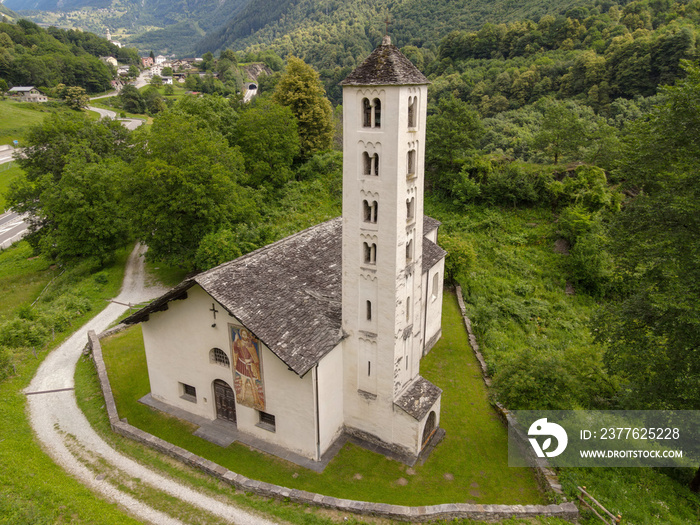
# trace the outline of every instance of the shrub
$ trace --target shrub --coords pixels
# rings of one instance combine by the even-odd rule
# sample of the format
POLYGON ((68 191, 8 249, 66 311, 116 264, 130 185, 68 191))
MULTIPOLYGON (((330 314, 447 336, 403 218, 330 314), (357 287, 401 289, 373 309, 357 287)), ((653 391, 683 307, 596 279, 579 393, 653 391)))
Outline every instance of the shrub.
POLYGON ((472 244, 468 241, 461 237, 448 235, 441 235, 439 243, 448 253, 445 262, 445 276, 448 281, 453 283, 457 281, 459 275, 463 275, 472 268, 476 260, 476 254, 472 244))

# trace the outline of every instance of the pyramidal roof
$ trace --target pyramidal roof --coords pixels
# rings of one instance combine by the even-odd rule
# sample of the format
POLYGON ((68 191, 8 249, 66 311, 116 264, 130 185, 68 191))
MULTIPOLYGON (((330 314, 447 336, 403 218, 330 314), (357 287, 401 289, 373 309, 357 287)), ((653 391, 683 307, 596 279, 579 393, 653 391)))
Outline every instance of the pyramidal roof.
POLYGON ((364 62, 342 81, 340 85, 356 85, 360 86, 381 85, 419 85, 430 84, 427 79, 396 46, 392 45, 389 36, 385 36, 381 45, 374 50, 364 62))

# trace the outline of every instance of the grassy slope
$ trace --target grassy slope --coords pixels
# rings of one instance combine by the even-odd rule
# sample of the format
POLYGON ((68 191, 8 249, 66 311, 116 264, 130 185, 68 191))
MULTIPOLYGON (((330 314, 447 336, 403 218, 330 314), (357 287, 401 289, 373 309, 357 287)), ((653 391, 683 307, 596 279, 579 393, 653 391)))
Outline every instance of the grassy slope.
POLYGON ((7 100, 0 100, 0 144, 11 144, 13 140, 19 140, 20 147, 24 145, 23 141, 29 128, 34 125, 41 123, 47 114, 59 111, 70 111, 66 108, 57 108, 50 105, 18 102, 7 100))
MULTIPOLYGON (((428 198, 425 212, 443 221, 442 231, 467 239, 475 249, 476 262, 467 274, 460 277, 468 312, 473 322, 481 348, 492 370, 497 370, 500 361, 519 348, 528 347, 544 352, 563 348, 590 349, 593 345, 587 322, 596 307, 596 301, 582 293, 571 296, 565 294, 565 280, 562 261, 565 256, 552 252, 557 229, 552 211, 539 209, 502 209, 475 207, 460 211, 428 198)), ((569 499, 576 501, 577 486, 586 486, 590 493, 616 514, 623 515, 623 522, 639 525, 670 524, 696 524, 700 518, 700 497, 686 488, 691 472, 644 468, 601 468, 579 469, 569 468, 559 471, 562 484, 569 499)), ((585 523, 598 523, 588 514, 585 523)))
MULTIPOLYGON (((86 523, 107 525, 137 523, 113 505, 97 498, 87 489, 67 474, 46 455, 35 440, 25 412, 26 398, 22 392, 49 349, 37 349, 36 360, 29 349, 16 351, 14 355, 16 374, 0 384, 0 522, 18 524, 86 523)), ((10 316, 18 307, 30 304, 55 273, 42 258, 30 259, 31 251, 24 242, 0 254, 0 318, 10 316)), ((123 274, 124 260, 123 255, 113 267, 106 270, 107 283, 99 285, 88 275, 77 277, 74 273, 66 272, 73 282, 69 284, 58 279, 51 285, 55 291, 67 285, 92 300, 95 305, 105 305, 104 299, 114 296, 119 288, 123 274)), ((72 322, 72 326, 64 334, 57 334, 52 346, 56 345, 102 308, 95 309, 72 322)))

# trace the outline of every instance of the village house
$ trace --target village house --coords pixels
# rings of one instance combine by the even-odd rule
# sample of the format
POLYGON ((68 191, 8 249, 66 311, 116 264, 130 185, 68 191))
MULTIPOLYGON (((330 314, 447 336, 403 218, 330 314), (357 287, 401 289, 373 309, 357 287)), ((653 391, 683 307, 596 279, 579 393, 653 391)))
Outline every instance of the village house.
POLYGON ((33 86, 17 86, 10 89, 8 92, 10 96, 17 100, 25 102, 47 102, 49 98, 33 86))
POLYGON ((116 68, 118 67, 118 62, 115 57, 109 56, 103 56, 105 57, 100 57, 100 60, 103 62, 116 68))
POLYGON ((317 462, 326 461, 341 438, 347 438, 411 464, 445 435, 439 427, 442 390, 420 376, 420 362, 440 337, 445 253, 437 244, 438 221, 423 215, 425 134, 428 80, 387 38, 343 83, 343 216, 315 226, 188 279, 124 321, 142 324, 151 391, 145 402, 214 422, 235 436, 274 446, 274 454, 317 462))

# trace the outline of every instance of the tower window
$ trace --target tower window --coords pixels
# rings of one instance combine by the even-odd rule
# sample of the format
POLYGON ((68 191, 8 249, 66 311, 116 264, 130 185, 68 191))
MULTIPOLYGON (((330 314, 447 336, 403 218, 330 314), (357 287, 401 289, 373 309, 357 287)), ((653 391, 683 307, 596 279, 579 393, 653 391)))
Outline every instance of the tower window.
POLYGON ((416 107, 417 97, 409 97, 408 114, 408 128, 412 128, 416 126, 416 107))
POLYGON ((416 151, 417 150, 413 149, 408 151, 407 166, 407 176, 411 177, 415 176, 416 172, 416 151))
POLYGON ((379 165, 379 161, 378 154, 374 154, 370 156, 368 152, 363 152, 363 171, 364 175, 369 176, 378 176, 379 165))
POLYGON ((406 302, 406 319, 407 323, 410 319, 411 301, 411 300, 410 296, 408 296, 406 302))
POLYGON ((409 262, 413 259, 413 240, 408 240, 408 241, 406 245, 406 261, 409 262))
POLYGON ((370 202, 364 199, 363 204, 363 216, 364 222, 377 224, 377 213, 378 205, 376 201, 370 202))
POLYGON ((366 303, 366 319, 369 321, 373 320, 372 319, 372 305, 371 301, 367 300, 366 303))
POLYGON ((362 126, 366 128, 381 128, 381 103, 380 99, 376 98, 371 101, 365 97, 362 101, 362 126))
POLYGON ((407 221, 411 221, 414 219, 415 213, 415 197, 411 197, 411 198, 406 200, 407 216, 407 221))
POLYGON ((363 106, 363 127, 372 127, 372 108, 370 102, 367 98, 364 98, 362 102, 363 106))
POLYGON ((365 242, 363 243, 364 259, 364 263, 369 264, 376 264, 376 244, 374 243, 370 244, 365 242))

